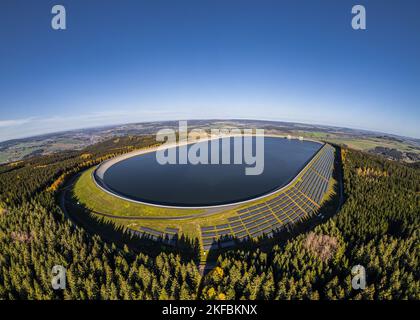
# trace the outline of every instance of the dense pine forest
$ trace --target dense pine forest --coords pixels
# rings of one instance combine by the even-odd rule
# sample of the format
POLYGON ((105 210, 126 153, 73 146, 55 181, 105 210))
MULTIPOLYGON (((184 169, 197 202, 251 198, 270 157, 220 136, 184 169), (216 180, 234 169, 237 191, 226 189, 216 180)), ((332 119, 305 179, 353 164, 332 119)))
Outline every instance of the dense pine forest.
POLYGON ((0 166, 0 299, 420 299, 419 241, 420 223, 420 170, 418 166, 411 166, 385 160, 380 157, 346 149, 341 150, 344 177, 345 203, 337 214, 312 230, 289 240, 286 244, 276 245, 268 249, 253 248, 233 250, 220 255, 215 269, 202 277, 195 259, 187 259, 177 252, 139 252, 107 242, 96 235, 90 235, 83 228, 73 225, 63 214, 57 203, 57 194, 65 181, 76 173, 118 154, 153 145, 154 137, 121 137, 91 146, 82 151, 67 152, 40 157, 0 166), (58 263, 67 268, 67 289, 54 291, 51 285, 51 268, 58 263), (353 290, 351 284, 351 268, 355 265, 365 266, 367 275, 367 286, 365 290, 353 290))

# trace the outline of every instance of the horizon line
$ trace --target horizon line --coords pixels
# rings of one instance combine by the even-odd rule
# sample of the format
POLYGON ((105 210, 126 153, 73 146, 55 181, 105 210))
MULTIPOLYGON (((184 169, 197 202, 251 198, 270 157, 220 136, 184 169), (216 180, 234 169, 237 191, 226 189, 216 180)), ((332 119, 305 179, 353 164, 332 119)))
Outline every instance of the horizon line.
POLYGON ((416 140, 420 140, 420 137, 408 136, 394 133, 390 133, 378 130, 336 125, 329 124, 313 123, 296 121, 278 120, 258 118, 259 119, 251 118, 193 118, 189 119, 181 118, 170 120, 151 120, 147 121, 125 122, 117 122, 109 124, 97 125, 71 129, 54 131, 48 132, 16 138, 8 139, 2 141, 0 137, 0 144, 16 141, 40 137, 57 134, 70 133, 70 132, 81 131, 92 129, 97 129, 109 127, 114 127, 126 125, 132 125, 150 123, 165 122, 184 121, 182 120, 191 121, 252 121, 281 123, 296 124, 318 126, 341 129, 346 129, 356 131, 363 131, 367 133, 376 134, 381 134, 416 140))

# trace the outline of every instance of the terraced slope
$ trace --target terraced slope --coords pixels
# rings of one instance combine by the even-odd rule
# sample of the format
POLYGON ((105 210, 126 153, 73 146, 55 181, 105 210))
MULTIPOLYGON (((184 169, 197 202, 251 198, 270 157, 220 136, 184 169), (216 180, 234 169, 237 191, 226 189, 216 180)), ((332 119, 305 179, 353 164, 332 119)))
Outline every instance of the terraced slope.
POLYGON ((313 160, 298 177, 295 181, 278 193, 276 197, 264 202, 236 211, 237 215, 227 219, 229 223, 220 225, 201 227, 201 232, 204 250, 209 250, 215 248, 233 246, 234 244, 233 238, 241 240, 249 238, 257 238, 261 236, 272 236, 274 232, 279 231, 288 225, 299 221, 306 217, 312 216, 320 206, 321 202, 326 191, 333 171, 334 155, 334 149, 329 145, 325 145, 318 153, 313 160))

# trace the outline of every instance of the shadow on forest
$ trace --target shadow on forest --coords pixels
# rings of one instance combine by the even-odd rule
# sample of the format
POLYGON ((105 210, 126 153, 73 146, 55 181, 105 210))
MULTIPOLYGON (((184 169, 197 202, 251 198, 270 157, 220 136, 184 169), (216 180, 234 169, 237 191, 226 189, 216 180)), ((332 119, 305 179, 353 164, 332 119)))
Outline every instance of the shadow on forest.
POLYGON ((198 239, 193 239, 183 236, 176 235, 170 238, 166 237, 160 237, 156 240, 147 235, 137 234, 129 229, 115 222, 108 218, 95 215, 85 206, 77 202, 77 199, 68 193, 65 196, 65 202, 66 210, 71 219, 78 225, 82 227, 92 235, 98 235, 104 240, 109 243, 113 243, 122 250, 125 245, 130 249, 137 253, 143 253, 154 257, 158 256, 161 252, 179 254, 182 262, 186 263, 192 260, 198 263, 200 256, 200 248, 198 239))

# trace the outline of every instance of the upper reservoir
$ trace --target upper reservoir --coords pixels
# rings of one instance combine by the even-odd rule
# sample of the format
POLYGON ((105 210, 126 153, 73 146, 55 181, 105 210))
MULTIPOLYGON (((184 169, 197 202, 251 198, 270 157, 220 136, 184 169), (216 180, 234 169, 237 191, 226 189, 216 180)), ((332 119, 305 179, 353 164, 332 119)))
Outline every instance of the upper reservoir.
MULTIPOLYGON (((159 164, 156 158, 156 152, 152 152, 134 156, 117 161, 104 171, 102 179, 97 179, 100 184, 109 191, 115 194, 128 199, 152 204, 172 206, 195 207, 228 204, 248 200, 267 194, 288 184, 300 171, 322 146, 320 143, 309 141, 290 140, 282 138, 268 137, 253 137, 253 151, 255 157, 255 149, 256 139, 260 139, 264 146, 264 171, 259 175, 245 175, 245 169, 255 166, 242 162, 242 164, 233 164, 234 152, 240 152, 234 147, 233 138, 226 137, 219 139, 219 153, 221 158, 222 151, 230 152, 231 164, 159 164)), ((198 143, 209 145, 208 158, 210 163, 211 155, 210 140, 198 143)), ((193 145, 187 145, 188 151, 193 145)), ((180 148, 176 147, 177 156, 180 148)))

